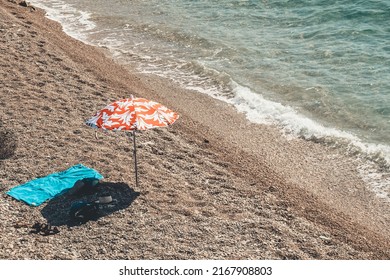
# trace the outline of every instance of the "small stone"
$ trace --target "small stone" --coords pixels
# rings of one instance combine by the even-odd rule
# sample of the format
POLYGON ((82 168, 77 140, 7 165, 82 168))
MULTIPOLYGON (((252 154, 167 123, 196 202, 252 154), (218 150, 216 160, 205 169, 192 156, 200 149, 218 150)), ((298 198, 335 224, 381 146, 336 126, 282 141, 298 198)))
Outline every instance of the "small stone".
POLYGON ((29 7, 30 6, 29 2, 25 1, 21 1, 20 3, 19 1, 19 5, 25 7, 29 7))
POLYGON ((331 238, 324 236, 323 237, 322 235, 318 237, 324 240, 330 241, 331 239, 331 238))

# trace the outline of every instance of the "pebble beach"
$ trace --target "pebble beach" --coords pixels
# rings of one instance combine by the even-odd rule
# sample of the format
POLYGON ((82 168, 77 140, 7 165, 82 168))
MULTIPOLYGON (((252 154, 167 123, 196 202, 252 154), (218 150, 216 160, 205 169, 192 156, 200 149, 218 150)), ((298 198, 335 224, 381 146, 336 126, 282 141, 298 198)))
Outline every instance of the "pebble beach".
MULTIPOLYGON (((0 161, 0 259, 70 259, 74 260, 125 259, 249 259, 318 259, 375 259, 388 260, 390 256, 390 206, 388 201, 371 191, 359 174, 358 164, 353 158, 344 156, 334 149, 313 141, 286 138, 276 127, 251 123, 231 105, 195 91, 183 89, 168 80, 153 75, 136 73, 115 62, 106 49, 87 45, 65 34, 59 24, 46 18, 43 10, 11 0, 0 0, 0 132, 3 157, 0 161), (37 207, 31 207, 6 195, 7 190, 30 180, 67 169, 76 164, 81 164, 97 170, 104 176, 99 189, 103 192, 109 191, 117 201, 117 208, 96 219, 79 224, 70 224, 68 214, 72 198, 65 196, 56 198, 37 207), (181 116, 172 126, 137 133, 137 151, 140 186, 135 187, 132 139, 122 132, 97 132, 83 123, 97 112, 111 102, 132 95, 154 100, 177 112, 181 116), (58 228, 58 233, 47 236, 30 232, 35 223, 49 223, 58 228)), ((80 199, 96 199, 93 194, 80 199)))

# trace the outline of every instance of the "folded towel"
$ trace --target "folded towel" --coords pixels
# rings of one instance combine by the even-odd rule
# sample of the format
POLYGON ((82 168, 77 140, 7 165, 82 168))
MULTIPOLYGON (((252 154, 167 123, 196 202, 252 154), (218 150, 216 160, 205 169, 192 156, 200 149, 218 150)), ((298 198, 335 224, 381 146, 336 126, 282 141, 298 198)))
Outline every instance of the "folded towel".
POLYGON ((79 163, 64 171, 51 174, 45 177, 35 179, 24 184, 15 187, 8 191, 7 194, 32 206, 38 206, 47 200, 48 200, 67 191, 74 186, 77 181, 84 179, 96 179, 100 180, 104 177, 95 170, 87 167, 79 163))

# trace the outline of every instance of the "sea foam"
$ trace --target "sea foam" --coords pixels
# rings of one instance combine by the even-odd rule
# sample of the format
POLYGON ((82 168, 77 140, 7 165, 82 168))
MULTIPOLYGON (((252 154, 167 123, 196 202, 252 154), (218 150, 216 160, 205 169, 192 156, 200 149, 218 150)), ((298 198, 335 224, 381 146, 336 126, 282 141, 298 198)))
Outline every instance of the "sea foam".
POLYGON ((58 22, 62 25, 63 31, 72 37, 84 42, 88 43, 87 37, 87 33, 95 28, 96 24, 91 20, 91 13, 77 9, 72 5, 60 0, 50 1, 50 6, 47 2, 49 1, 32 1, 34 5, 46 11, 46 15, 48 18, 58 22))

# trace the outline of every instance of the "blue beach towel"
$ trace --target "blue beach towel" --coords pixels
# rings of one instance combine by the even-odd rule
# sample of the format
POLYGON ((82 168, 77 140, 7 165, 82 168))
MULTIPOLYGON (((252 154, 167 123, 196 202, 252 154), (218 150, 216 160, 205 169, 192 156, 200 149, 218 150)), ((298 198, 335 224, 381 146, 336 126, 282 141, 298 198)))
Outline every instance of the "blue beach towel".
POLYGON ((75 183, 79 180, 90 178, 99 180, 103 178, 103 176, 95 170, 87 167, 79 163, 64 171, 51 174, 45 177, 35 179, 24 184, 15 187, 8 191, 7 194, 32 206, 38 206, 44 202, 64 192, 73 187, 75 183))

